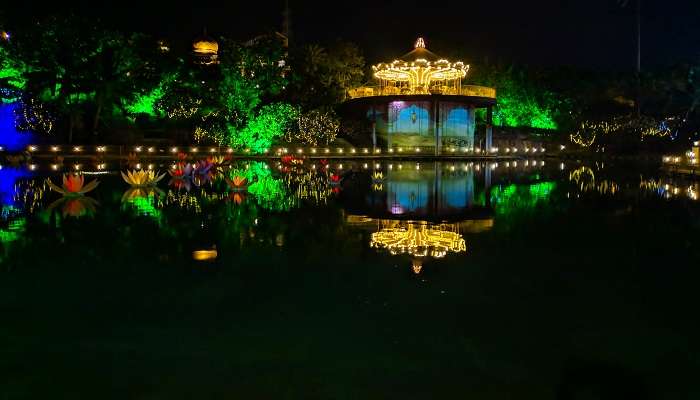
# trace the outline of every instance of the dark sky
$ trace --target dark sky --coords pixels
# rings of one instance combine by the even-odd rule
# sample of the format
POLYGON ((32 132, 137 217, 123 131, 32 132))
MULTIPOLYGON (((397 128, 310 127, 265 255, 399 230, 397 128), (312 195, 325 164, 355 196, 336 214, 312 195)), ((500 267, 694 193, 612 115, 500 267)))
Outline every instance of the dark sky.
MULTIPOLYGON (((360 44, 370 62, 388 60, 410 50, 417 35, 425 37, 429 49, 441 55, 459 54, 466 63, 478 63, 487 58, 491 61, 516 62, 546 66, 573 65, 611 69, 633 68, 635 57, 634 0, 624 9, 617 0, 591 0, 497 1, 493 0, 431 1, 389 1, 339 0, 322 2, 290 0, 292 29, 296 41, 326 42, 340 37, 360 44)), ((125 30, 139 30, 170 39, 175 46, 185 46, 206 27, 212 36, 222 35, 245 39, 272 28, 281 29, 284 0, 207 1, 189 0, 190 6, 179 6, 174 2, 75 2, 57 2, 52 6, 40 6, 30 0, 1 6, 7 17, 18 23, 26 23, 47 13, 72 11, 81 14, 99 17, 106 24, 125 30)), ((700 60, 700 0, 642 0, 642 64, 648 67, 692 59, 700 60)))

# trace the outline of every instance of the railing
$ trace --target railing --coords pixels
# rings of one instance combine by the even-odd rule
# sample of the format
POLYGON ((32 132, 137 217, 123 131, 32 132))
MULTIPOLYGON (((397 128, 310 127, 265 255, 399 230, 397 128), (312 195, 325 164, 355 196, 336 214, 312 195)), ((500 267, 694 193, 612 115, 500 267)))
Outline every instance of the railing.
POLYGON ((420 88, 401 88, 389 86, 382 87, 378 86, 368 86, 352 89, 348 91, 348 97, 352 99, 367 97, 384 96, 407 95, 429 95, 433 94, 442 95, 455 95, 490 98, 496 99, 496 92, 495 88, 472 85, 464 85, 459 88, 444 86, 436 86, 432 87, 427 90, 420 88))
MULTIPOLYGON (((361 161, 366 169, 370 165, 380 168, 382 162, 389 162, 389 170, 393 162, 397 162, 398 169, 403 169, 401 161, 414 162, 417 169, 421 160, 430 160, 437 156, 434 146, 396 146, 379 148, 363 147, 298 147, 276 146, 267 150, 262 154, 253 154, 248 150, 236 150, 226 147, 185 146, 181 147, 148 147, 144 145, 127 146, 111 145, 72 146, 64 145, 29 145, 25 153, 5 154, 6 165, 16 168, 24 168, 35 173, 44 172, 63 172, 72 171, 76 173, 95 174, 103 174, 123 167, 125 160, 129 168, 140 170, 155 170, 172 167, 180 160, 188 160, 192 161, 214 155, 222 156, 229 155, 236 160, 256 159, 263 160, 279 160, 290 156, 298 159, 323 160, 322 164, 329 168, 328 160, 338 160, 338 169, 343 169, 343 162, 355 160, 361 161)), ((447 159, 458 159, 487 160, 496 161, 491 165, 493 169, 499 166, 499 162, 506 167, 529 166, 545 166, 545 147, 527 147, 520 149, 515 147, 493 148, 487 151, 478 147, 460 147, 443 145, 438 156, 447 159)), ((480 168, 477 163, 476 170, 480 168)), ((450 167, 454 171, 454 165, 450 167)))
MULTIPOLYGON (((23 153, 12 153, 5 155, 21 161, 31 161, 33 157, 42 158, 87 158, 94 161, 109 158, 143 158, 147 159, 154 158, 176 159, 184 155, 187 158, 227 155, 243 158, 248 157, 275 158, 286 155, 339 158, 416 155, 430 156, 435 154, 435 146, 399 146, 395 145, 387 147, 341 147, 329 145, 316 147, 287 145, 278 145, 257 154, 247 149, 235 149, 228 147, 204 146, 172 146, 168 147, 140 145, 29 145, 23 153)), ((539 145, 504 147, 500 149, 495 147, 488 151, 477 146, 468 147, 444 143, 441 147, 441 155, 461 154, 466 155, 515 155, 519 153, 530 154, 545 153, 545 148, 539 145)), ((5 152, 0 150, 0 155, 5 152)))

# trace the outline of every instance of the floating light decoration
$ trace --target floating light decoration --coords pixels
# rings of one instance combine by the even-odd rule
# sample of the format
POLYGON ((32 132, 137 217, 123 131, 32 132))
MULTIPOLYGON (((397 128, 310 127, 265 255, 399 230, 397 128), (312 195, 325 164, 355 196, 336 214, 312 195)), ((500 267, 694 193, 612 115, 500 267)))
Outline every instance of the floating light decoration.
POLYGON ((77 174, 63 174, 62 185, 61 187, 56 185, 49 179, 47 182, 48 186, 53 190, 65 196, 79 196, 94 190, 98 185, 100 181, 94 180, 85 185, 84 184, 84 176, 77 174))
POLYGON ((159 175, 151 170, 136 170, 134 171, 121 172, 121 175, 125 182, 132 186, 136 187, 153 186, 155 185, 167 175, 164 173, 159 175))

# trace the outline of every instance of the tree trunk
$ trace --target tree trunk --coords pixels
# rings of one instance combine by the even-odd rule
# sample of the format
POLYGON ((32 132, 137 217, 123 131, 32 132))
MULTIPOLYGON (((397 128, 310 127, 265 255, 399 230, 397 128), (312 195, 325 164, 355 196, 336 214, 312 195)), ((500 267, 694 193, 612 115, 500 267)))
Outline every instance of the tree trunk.
POLYGON ((96 108, 95 116, 93 122, 93 134, 97 134, 97 129, 98 129, 101 112, 103 108, 103 102, 104 104, 103 96, 99 96, 97 102, 97 110, 96 108))
POLYGON ((73 135, 74 123, 74 115, 71 111, 69 118, 69 124, 68 139, 68 143, 71 144, 72 144, 73 135))

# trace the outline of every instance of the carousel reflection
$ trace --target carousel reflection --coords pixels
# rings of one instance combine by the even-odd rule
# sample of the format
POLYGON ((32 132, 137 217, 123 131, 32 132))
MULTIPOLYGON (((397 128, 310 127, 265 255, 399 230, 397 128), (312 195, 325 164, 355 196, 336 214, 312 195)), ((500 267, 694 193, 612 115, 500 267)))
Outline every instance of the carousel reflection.
POLYGON ((467 219, 462 221, 437 223, 421 220, 374 219, 366 216, 348 215, 347 220, 349 225, 363 228, 371 232, 370 236, 369 247, 381 251, 385 251, 393 256, 408 257, 411 261, 412 269, 415 274, 421 273, 424 263, 431 259, 436 260, 444 258, 449 254, 467 253, 467 245, 463 233, 477 233, 489 230, 493 227, 493 218, 477 219, 467 219))
POLYGON ((456 170, 436 162, 420 168, 412 169, 376 171, 366 177, 359 177, 345 184, 342 195, 345 207, 350 213, 345 220, 349 225, 369 231, 369 247, 391 255, 410 259, 414 274, 420 274, 428 260, 439 260, 449 255, 467 253, 467 244, 463 234, 483 232, 492 228, 494 222, 492 209, 486 201, 489 195, 478 195, 479 189, 488 194, 490 187, 490 177, 484 172, 483 179, 476 180, 474 169, 456 170))

